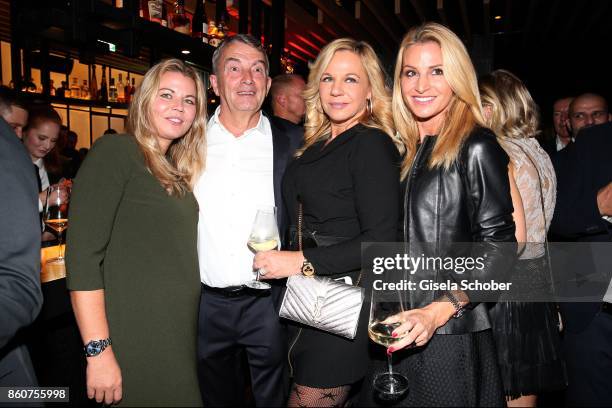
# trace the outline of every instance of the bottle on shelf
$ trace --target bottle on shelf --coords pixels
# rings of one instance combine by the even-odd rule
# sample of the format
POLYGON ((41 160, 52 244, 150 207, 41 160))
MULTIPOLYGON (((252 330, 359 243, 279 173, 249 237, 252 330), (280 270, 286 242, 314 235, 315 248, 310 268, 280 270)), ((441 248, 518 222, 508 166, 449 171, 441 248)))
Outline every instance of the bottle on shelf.
POLYGON ((50 80, 49 93, 50 96, 55 96, 56 94, 56 90, 54 86, 54 82, 51 78, 50 80))
POLYGON ((81 97, 80 92, 81 91, 80 87, 78 83, 78 78, 74 77, 72 79, 72 83, 70 89, 70 97, 73 98, 79 98, 81 97))
POLYGON ((161 20, 161 25, 164 27, 169 27, 168 20, 167 11, 167 7, 163 1, 164 0, 162 0, 161 5, 162 10, 161 11, 162 15, 161 20))
POLYGON ((135 93, 136 89, 135 82, 135 78, 132 77, 131 80, 132 81, 129 93, 129 101, 130 103, 135 93))
POLYGON ((218 42, 217 46, 218 46, 222 43, 226 36, 228 31, 228 28, 226 24, 225 13, 222 13, 222 14, 219 21, 217 25, 218 37, 218 42))
POLYGON ((169 27, 168 22, 168 7, 162 0, 162 19, 161 23, 162 27, 169 27))
POLYGON ((117 101, 120 103, 125 103, 125 96, 126 98, 125 89, 125 85, 123 82, 122 74, 120 72, 118 75, 118 81, 116 85, 117 89, 117 101))
POLYGON ((190 19, 186 16, 184 8, 185 0, 176 0, 175 5, 175 9, 174 13, 172 17, 172 28, 176 31, 184 34, 191 35, 190 24, 190 19))
POLYGON ((129 75, 126 79, 125 85, 124 88, 124 99, 125 103, 129 103, 131 94, 130 93, 131 89, 130 84, 130 80, 129 75))
POLYGON ((115 80, 112 76, 110 79, 110 83, 108 93, 108 101, 111 102, 116 102, 118 101, 118 97, 117 88, 115 84, 115 80))
POLYGON ((104 65, 102 68, 101 87, 100 85, 99 100, 102 102, 107 102, 108 100, 108 92, 106 76, 106 68, 104 65))
POLYGON ((98 93, 97 80, 96 67, 95 63, 92 67, 91 71, 91 75, 89 85, 90 85, 89 89, 90 97, 91 100, 98 100, 99 96, 98 93))
POLYGON ((162 18, 162 10, 164 7, 163 0, 148 0, 148 8, 149 20, 161 24, 162 18))
POLYGON ((148 0, 140 0, 139 3, 139 17, 144 19, 149 20, 149 13, 148 0))
POLYGON ((90 99, 90 93, 89 89, 88 82, 85 78, 84 80, 80 90, 80 95, 81 99, 90 99))
POLYGON ((218 47, 219 43, 218 31, 214 20, 210 20, 209 25, 208 38, 209 36, 209 45, 213 46, 214 47, 218 47))
POLYGON ((197 0, 196 8, 195 13, 193 17, 192 24, 192 36, 197 39, 204 43, 208 43, 208 19, 206 13, 205 0, 197 0))

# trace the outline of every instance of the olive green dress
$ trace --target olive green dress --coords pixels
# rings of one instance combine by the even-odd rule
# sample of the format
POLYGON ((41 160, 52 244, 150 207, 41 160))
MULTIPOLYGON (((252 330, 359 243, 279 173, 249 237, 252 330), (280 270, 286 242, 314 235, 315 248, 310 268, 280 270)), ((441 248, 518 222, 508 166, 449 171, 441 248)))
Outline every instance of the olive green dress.
POLYGON ((169 196, 144 165, 144 159, 132 135, 107 135, 96 142, 79 171, 74 184, 71 199, 67 240, 67 282, 69 290, 82 291, 104 289, 106 309, 113 349, 121 369, 123 381, 123 399, 120 406, 196 406, 202 404, 198 386, 196 358, 197 324, 200 290, 200 282, 196 248, 198 213, 196 201, 191 192, 180 198, 169 196))

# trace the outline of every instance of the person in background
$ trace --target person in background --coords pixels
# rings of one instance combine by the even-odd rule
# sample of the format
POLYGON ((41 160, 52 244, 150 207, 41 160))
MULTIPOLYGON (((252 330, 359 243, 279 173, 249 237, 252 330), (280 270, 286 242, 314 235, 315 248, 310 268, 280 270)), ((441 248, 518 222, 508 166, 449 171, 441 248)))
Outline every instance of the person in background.
POLYGON ((0 86, 0 115, 14 131, 18 138, 22 138, 23 130, 27 124, 28 120, 28 112, 26 103, 17 96, 15 90, 5 86, 0 86))
POLYGON ((283 74, 277 76, 273 79, 269 94, 270 104, 272 109, 273 115, 270 119, 280 128, 298 126, 303 122, 306 109, 303 93, 306 86, 304 79, 301 76, 292 74, 283 74))
MULTIPOLYGON (((547 267, 545 240, 554 211, 556 196, 556 178, 552 162, 535 138, 538 132, 539 116, 538 108, 526 87, 519 78, 506 70, 497 70, 480 79, 480 92, 487 125, 498 135, 498 140, 510 158, 513 170, 512 175, 519 191, 526 233, 520 235, 517 227, 516 240, 527 244, 520 256, 514 275, 514 285, 524 284, 522 278, 532 287, 520 286, 527 291, 546 286, 549 275, 547 267)), ((556 304, 539 299, 535 302, 518 302, 510 300, 495 303, 490 311, 500 367, 508 407, 536 406, 538 394, 563 390, 566 384, 565 365, 562 357, 556 304)))
POLYGON ((58 145, 63 162, 62 165, 64 178, 70 179, 74 178, 81 164, 81 159, 76 147, 78 136, 76 132, 68 129, 63 126, 60 132, 60 138, 58 142, 58 145))
MULTIPOLYGON (((485 127, 475 70, 464 45, 454 33, 440 24, 427 23, 409 30, 402 41, 395 66, 393 98, 393 113, 396 127, 407 148, 401 170, 402 177, 404 218, 400 223, 404 243, 434 243, 441 249, 459 243, 479 243, 478 247, 485 250, 486 259, 477 279, 503 278, 516 250, 512 200, 508 170, 509 159, 491 131, 485 127)), ((386 350, 394 354, 395 368, 408 377, 410 391, 394 404, 402 406, 503 406, 505 402, 488 311, 485 303, 478 303, 478 292, 457 290, 433 291, 418 290, 410 293, 409 310, 388 319, 389 323, 401 323, 393 332, 393 337, 403 337, 386 350)), ((381 404, 371 386, 373 378, 387 363, 372 354, 372 362, 362 395, 362 404, 366 406, 381 404)), ((452 271, 447 279, 460 280, 452 271)))
MULTIPOLYGON (((603 124, 586 127, 578 132, 575 142, 568 148, 563 161, 557 159, 553 161, 558 177, 558 187, 557 202, 551 228, 558 240, 580 243, 574 246, 583 257, 574 256, 566 262, 573 264, 576 275, 573 279, 578 282, 587 283, 595 273, 610 277, 610 265, 604 265, 605 271, 597 271, 597 259, 591 259, 596 248, 608 250, 603 243, 612 243, 612 161, 609 156, 612 149, 612 121, 603 124)), ((563 349, 568 371, 568 388, 565 394, 566 406, 612 406, 612 388, 609 380, 612 376, 612 288, 609 287, 601 301, 576 303, 572 302, 561 303, 560 307, 564 322, 563 349)))
POLYGON ((0 199, 0 222, 2 229, 0 236, 0 387, 37 387, 37 381, 21 331, 32 323, 38 314, 43 302, 40 284, 40 226, 38 214, 38 189, 30 158, 24 147, 4 119, 0 119, 0 184, 2 192, 0 199))
MULTIPOLYGON (((315 231, 319 244, 299 250, 294 238, 290 251, 269 251, 256 253, 253 267, 265 270, 264 279, 277 279, 300 274, 311 267, 316 275, 346 280, 354 285, 365 286, 366 278, 360 279, 362 242, 394 242, 399 216, 399 148, 404 147, 395 134, 391 113, 390 98, 381 64, 371 46, 365 42, 342 38, 332 42, 322 49, 311 68, 305 95, 307 109, 305 143, 289 166, 283 182, 283 191, 292 224, 297 227, 299 206, 303 207, 303 230, 315 231)), ((289 322, 291 350, 288 355, 294 383, 288 402, 288 406, 343 406, 354 386, 364 377, 367 367, 368 334, 367 329, 368 307, 363 306, 355 339, 350 340, 323 331, 289 322)))
POLYGON ((605 123, 610 121, 612 116, 609 112, 607 101, 602 96, 592 93, 585 93, 573 99, 569 106, 568 117, 566 121, 566 125, 571 132, 571 136, 574 140, 580 130, 587 127, 605 123))
POLYGON ((117 134, 117 131, 116 130, 112 128, 109 128, 104 131, 103 135, 110 134, 117 134))
POLYGON ((246 353, 254 403, 258 406, 281 406, 285 404, 288 387, 285 368, 287 347, 286 332, 279 320, 278 309, 282 286, 278 285, 265 292, 249 289, 244 285, 256 277, 252 266, 253 254, 246 245, 259 206, 276 206, 279 230, 283 230, 286 223, 286 211, 280 188, 286 166, 301 140, 301 132, 282 132, 262 112, 261 108, 270 86, 268 57, 259 40, 249 35, 239 34, 228 38, 214 51, 212 62, 213 73, 210 77, 213 90, 220 99, 220 105, 207 124, 208 146, 207 167, 197 182, 194 192, 199 203, 198 250, 202 285, 198 334, 198 366, 202 398, 205 406, 231 406, 243 404, 245 392, 239 373, 242 358, 246 353))
POLYGON ((205 136, 206 114, 205 90, 199 72, 180 60, 168 59, 156 64, 145 75, 129 108, 129 134, 104 136, 96 142, 75 179, 71 200, 66 259, 68 288, 87 357, 87 396, 108 405, 120 402, 126 406, 198 406, 202 404, 198 387, 196 360, 197 319, 199 295, 197 260, 197 203, 192 193, 195 181, 204 167, 206 143, 205 136))
POLYGON ((541 141, 542 148, 552 157, 559 151, 565 148, 571 141, 571 135, 567 123, 570 102, 575 98, 571 97, 563 97, 556 100, 553 104, 553 113, 552 117, 553 127, 553 133, 546 139, 541 141))
MULTIPOLYGON (((30 108, 28 124, 23 133, 22 140, 25 147, 29 154, 38 174, 39 188, 39 212, 42 212, 44 204, 47 198, 47 190, 51 184, 55 184, 61 179, 61 164, 56 146, 59 136, 61 124, 61 118, 57 112, 50 106, 44 105, 30 108)), ((43 240, 53 239, 53 235, 47 232, 43 236, 43 240)))

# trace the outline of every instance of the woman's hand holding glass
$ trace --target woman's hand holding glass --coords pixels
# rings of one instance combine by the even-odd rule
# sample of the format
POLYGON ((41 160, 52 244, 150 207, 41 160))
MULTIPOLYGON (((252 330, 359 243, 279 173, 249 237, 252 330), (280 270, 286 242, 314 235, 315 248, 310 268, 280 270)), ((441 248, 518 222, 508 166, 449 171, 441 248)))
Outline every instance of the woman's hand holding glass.
POLYGON ((260 279, 278 279, 301 274, 301 268, 305 258, 304 257, 302 251, 273 251, 267 251, 259 252, 254 256, 253 268, 260 271, 260 279), (265 273, 261 273, 262 269, 265 273))
POLYGON ((434 302, 422 308, 405 311, 397 314, 386 320, 390 323, 401 323, 393 330, 392 337, 400 337, 402 338, 387 349, 389 353, 408 347, 418 346, 419 347, 426 345, 438 328, 442 326, 452 317, 455 312, 453 305, 449 302, 434 302))

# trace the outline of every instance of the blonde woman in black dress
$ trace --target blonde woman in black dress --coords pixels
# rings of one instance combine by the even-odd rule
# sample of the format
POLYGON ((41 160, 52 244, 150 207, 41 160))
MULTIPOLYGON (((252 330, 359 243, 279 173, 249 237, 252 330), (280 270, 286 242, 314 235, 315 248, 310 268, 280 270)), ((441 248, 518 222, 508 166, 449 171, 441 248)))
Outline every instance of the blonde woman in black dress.
MULTIPOLYGON (((283 193, 293 225, 297 222, 298 202, 302 202, 305 228, 316 233, 320 240, 318 247, 306 247, 301 251, 272 251, 257 253, 253 267, 266 269, 265 279, 281 278, 301 273, 303 265, 312 265, 316 274, 342 279, 353 284, 360 284, 361 242, 395 241, 399 208, 399 142, 395 139, 390 107, 390 97, 385 85, 383 70, 373 49, 366 43, 349 39, 338 39, 326 46, 321 52, 311 69, 305 95, 307 108, 305 128, 305 144, 287 170, 283 185, 283 193)), ((367 365, 367 308, 363 306, 356 338, 351 340, 309 327, 301 327, 290 322, 290 341, 289 360, 294 383, 288 406, 342 406, 347 399, 351 386, 363 378, 367 365)))

